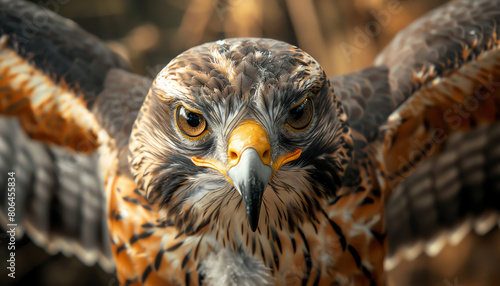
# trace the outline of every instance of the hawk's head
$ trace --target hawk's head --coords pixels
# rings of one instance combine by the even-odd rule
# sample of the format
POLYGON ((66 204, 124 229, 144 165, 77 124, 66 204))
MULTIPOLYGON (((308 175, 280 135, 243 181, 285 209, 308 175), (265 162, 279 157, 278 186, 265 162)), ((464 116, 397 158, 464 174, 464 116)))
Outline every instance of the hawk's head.
POLYGON ((221 228, 230 221, 255 231, 259 225, 270 225, 281 228, 289 227, 293 229, 296 222, 314 216, 314 208, 323 200, 334 196, 341 183, 345 168, 351 155, 351 141, 344 111, 320 65, 309 55, 296 47, 279 41, 267 39, 240 38, 219 41, 192 48, 172 60, 156 77, 134 126, 130 143, 132 171, 138 185, 150 199, 166 210, 179 227, 187 234, 200 232, 209 221, 221 228))

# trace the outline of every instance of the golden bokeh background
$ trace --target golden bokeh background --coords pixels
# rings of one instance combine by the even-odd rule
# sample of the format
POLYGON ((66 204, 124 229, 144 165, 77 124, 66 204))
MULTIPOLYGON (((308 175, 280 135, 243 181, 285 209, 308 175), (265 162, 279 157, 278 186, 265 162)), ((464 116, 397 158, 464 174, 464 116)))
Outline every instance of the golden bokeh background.
POLYGON ((52 10, 73 20, 106 42, 129 61, 136 72, 147 73, 157 65, 164 65, 181 52, 195 45, 230 37, 263 37, 281 40, 297 45, 310 54, 320 62, 330 77, 347 73, 371 65, 377 54, 393 37, 400 30, 428 11, 447 1, 441 0, 356 0, 351 1, 333 0, 229 0, 225 1, 209 0, 158 0, 154 1, 124 0, 42 0, 35 3, 55 3, 47 7, 52 10))

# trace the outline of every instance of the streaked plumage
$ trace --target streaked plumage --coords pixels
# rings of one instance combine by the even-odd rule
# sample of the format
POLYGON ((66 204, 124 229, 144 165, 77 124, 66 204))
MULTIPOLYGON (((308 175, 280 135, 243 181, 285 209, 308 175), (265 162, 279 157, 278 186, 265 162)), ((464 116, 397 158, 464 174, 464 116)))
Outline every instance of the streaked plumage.
MULTIPOLYGON (((0 67, 0 113, 17 117, 28 136, 41 142, 16 139, 23 137, 15 121, 2 120, 14 128, 16 136, 5 139, 1 154, 24 174, 19 200, 29 206, 19 222, 38 243, 51 246, 55 224, 47 223, 47 209, 32 205, 31 196, 54 198, 65 203, 49 205, 49 209, 74 206, 73 217, 61 215, 63 228, 56 237, 72 237, 78 248, 65 247, 90 263, 97 260, 109 268, 111 252, 119 281, 126 285, 134 284, 285 285, 384 285, 384 259, 389 248, 388 269, 409 253, 439 252, 439 246, 467 232, 468 228, 451 232, 469 216, 489 212, 488 222, 474 217, 478 229, 488 229, 498 222, 499 199, 498 121, 500 69, 499 32, 500 13, 498 1, 460 1, 440 7, 401 33, 377 59, 376 66, 329 80, 317 61, 298 48, 272 39, 245 38, 227 39, 194 47, 175 58, 152 80, 128 73, 126 65, 102 44, 70 22, 51 14, 49 26, 60 30, 40 29, 34 39, 46 40, 54 53, 44 54, 31 38, 23 42, 20 24, 39 9, 23 2, 2 1, 0 67), (254 195, 259 185, 251 181, 250 192, 238 184, 239 176, 229 171, 243 162, 256 160, 272 172, 260 195, 254 195), (104 202, 110 239, 90 234, 90 227, 100 221, 93 210, 104 202), (67 173, 88 176, 72 185, 53 165, 77 161, 67 173), (14 148, 24 149, 35 164, 21 164, 14 148), (256 139, 239 138, 249 128, 261 131, 256 139), (430 240, 433 244, 397 251, 422 239, 430 240), (293 120, 309 115, 312 119, 294 126, 293 120), (95 203, 88 194, 96 192, 105 195, 95 203), (250 146, 233 151, 232 141, 250 146), (64 40, 65 34, 72 34, 80 40, 64 40), (78 208, 78 201, 88 202, 88 207, 78 208), (74 226, 83 220, 81 229, 74 226)), ((262 179, 252 169, 247 178, 262 179)))

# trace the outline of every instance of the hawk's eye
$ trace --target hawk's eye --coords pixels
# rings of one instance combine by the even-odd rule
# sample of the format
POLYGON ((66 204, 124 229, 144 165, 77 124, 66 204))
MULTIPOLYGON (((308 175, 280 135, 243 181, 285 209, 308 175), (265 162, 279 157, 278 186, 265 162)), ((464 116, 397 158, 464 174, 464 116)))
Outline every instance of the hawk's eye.
POLYGON ((301 102, 292 108, 289 112, 287 120, 287 124, 292 130, 296 132, 303 131, 308 128, 312 121, 313 115, 313 108, 312 101, 308 96, 301 102))
POLYGON ((203 116, 200 114, 187 109, 181 105, 176 108, 176 122, 179 129, 185 137, 192 140, 196 140, 206 133, 207 129, 207 124, 203 116))

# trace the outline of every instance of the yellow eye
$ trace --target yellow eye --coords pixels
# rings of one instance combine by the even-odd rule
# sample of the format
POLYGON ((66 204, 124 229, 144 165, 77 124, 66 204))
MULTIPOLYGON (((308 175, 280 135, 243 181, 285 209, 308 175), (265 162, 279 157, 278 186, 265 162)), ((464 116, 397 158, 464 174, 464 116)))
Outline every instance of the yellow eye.
POLYGON ((176 108, 176 122, 178 128, 185 137, 191 140, 195 140, 200 139, 207 131, 208 133, 206 121, 202 115, 187 109, 181 105, 176 108))
POLYGON ((312 121, 313 115, 313 107, 312 100, 307 96, 304 100, 295 106, 289 111, 288 116, 286 123, 293 131, 298 132, 306 130, 310 125, 312 121))

